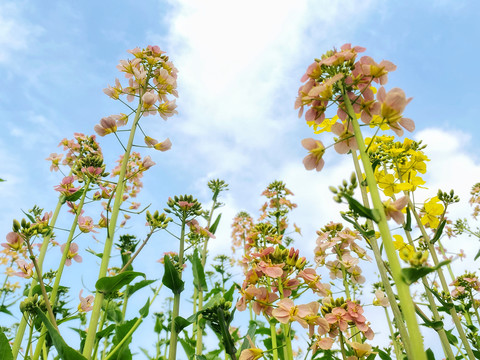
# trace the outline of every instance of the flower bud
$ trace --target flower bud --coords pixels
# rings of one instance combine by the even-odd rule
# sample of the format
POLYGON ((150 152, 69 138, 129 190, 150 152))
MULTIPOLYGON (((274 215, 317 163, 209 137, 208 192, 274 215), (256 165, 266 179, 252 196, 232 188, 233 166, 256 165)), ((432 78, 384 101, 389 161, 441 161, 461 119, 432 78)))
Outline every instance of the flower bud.
POLYGON ((18 232, 20 230, 20 226, 21 227, 19 222, 17 221, 19 220, 14 219, 13 222, 13 230, 14 232, 18 232))

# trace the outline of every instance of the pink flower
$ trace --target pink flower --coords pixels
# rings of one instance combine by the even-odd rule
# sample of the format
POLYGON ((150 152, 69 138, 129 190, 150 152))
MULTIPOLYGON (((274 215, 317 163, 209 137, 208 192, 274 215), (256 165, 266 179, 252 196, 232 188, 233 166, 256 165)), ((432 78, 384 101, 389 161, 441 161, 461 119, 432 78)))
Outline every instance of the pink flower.
POLYGON ((268 292, 266 288, 262 287, 263 288, 256 289, 254 293, 255 293, 255 301, 252 307, 254 312, 258 315, 262 312, 268 316, 272 316, 272 312, 273 308, 272 308, 271 304, 278 299, 278 295, 272 292, 268 292))
POLYGON ((392 199, 389 199, 383 203, 384 205, 385 213, 387 220, 393 219, 397 224, 402 225, 405 221, 404 215, 402 211, 402 210, 408 203, 408 196, 404 196, 391 203, 392 199))
POLYGON ((258 264, 258 269, 263 272, 266 276, 268 276, 272 278, 278 278, 282 276, 283 274, 283 268, 285 264, 272 264, 262 261, 258 264))
POLYGON ((158 142, 157 140, 147 136, 146 135, 144 140, 148 147, 152 147, 155 149, 163 152, 168 150, 171 149, 172 144, 169 138, 168 138, 162 142, 158 142))
POLYGON ((395 71, 396 67, 394 64, 387 60, 383 60, 378 64, 370 57, 364 56, 358 61, 361 65, 363 72, 365 75, 373 77, 373 81, 382 85, 386 84, 388 80, 388 75, 387 77, 388 72, 395 71))
POLYGON ((201 227, 196 219, 193 219, 188 222, 187 223, 187 224, 190 228, 192 232, 204 237, 208 237, 214 239, 215 239, 215 235, 211 233, 208 229, 201 227))
POLYGON ((55 190, 66 196, 72 195, 80 189, 80 187, 76 187, 76 189, 73 185, 74 180, 75 182, 75 178, 72 176, 68 176, 63 178, 61 184, 57 186, 54 187, 55 190))
POLYGON ((308 268, 303 270, 298 273, 298 277, 303 279, 305 282, 313 291, 318 293, 323 296, 326 296, 330 294, 330 284, 322 284, 320 281, 321 277, 316 273, 315 269, 311 268, 308 268))
POLYGON ((140 167, 141 170, 148 170, 148 169, 156 164, 157 163, 153 162, 150 156, 146 156, 143 161, 140 167))
POLYGON ((49 157, 45 159, 52 162, 50 167, 50 171, 58 171, 59 169, 59 163, 63 156, 63 154, 51 153, 49 157))
POLYGON ((332 132, 339 136, 338 140, 334 146, 335 150, 340 154, 345 154, 351 150, 358 150, 358 146, 354 134, 353 126, 351 122, 347 122, 346 124, 342 124, 338 123, 333 124, 331 128, 332 132))
POLYGON ((78 219, 78 226, 81 232, 88 233, 90 232, 99 233, 93 229, 95 228, 93 221, 91 217, 87 216, 79 216, 78 219))
POLYGON ((9 249, 16 251, 20 250, 22 248, 24 240, 18 233, 13 232, 9 232, 6 236, 7 243, 3 243, 1 244, 4 248, 9 249))
POLYGON ((406 106, 412 99, 412 98, 407 99, 403 90, 399 88, 394 88, 387 93, 382 86, 378 91, 377 98, 381 105, 381 115, 393 131, 399 136, 403 136, 403 131, 402 127, 411 132, 416 128, 413 120, 407 118, 403 118, 403 112, 406 106))
POLYGON ((349 321, 352 321, 352 318, 346 310, 340 307, 335 307, 332 311, 332 312, 325 315, 325 318, 329 324, 335 325, 336 324, 340 330, 340 331, 344 332, 347 330, 349 321))
POLYGON ((83 289, 81 289, 79 295, 80 303, 78 307, 78 310, 81 312, 87 312, 92 310, 93 308, 94 297, 93 295, 89 295, 85 298, 82 297, 83 289))
POLYGON ((16 263, 19 268, 20 272, 18 272, 14 273, 14 275, 28 279, 32 277, 33 276, 33 272, 34 264, 32 263, 27 263, 26 261, 22 260, 16 260, 16 263))
POLYGON ((287 324, 292 321, 296 321, 300 323, 302 327, 307 328, 308 324, 304 318, 308 316, 318 315, 313 313, 313 308, 309 305, 300 305, 296 306, 292 300, 288 298, 283 298, 278 303, 278 307, 272 311, 272 315, 280 322, 283 324, 287 324))
POLYGON ((311 138, 307 138, 302 140, 302 145, 305 149, 309 150, 309 154, 303 159, 303 163, 306 169, 307 170, 311 170, 316 169, 317 171, 321 171, 325 163, 323 159, 323 156, 325 152, 325 148, 322 142, 318 140, 311 138))
POLYGON ((158 106, 158 113, 166 122, 167 118, 179 113, 175 110, 177 106, 176 104, 176 100, 172 100, 174 101, 167 101, 162 104, 158 106))
MULTIPOLYGON (((73 259, 77 262, 80 263, 82 262, 82 258, 78 253, 78 245, 75 243, 71 243, 68 250, 66 259, 65 264, 66 266, 70 266, 72 263, 71 259, 73 259)), ((66 243, 62 245, 60 249, 63 254, 64 252, 67 244, 66 243)))
POLYGON ((243 350, 240 355, 239 360, 256 360, 261 358, 262 356, 263 358, 263 352, 261 349, 255 348, 249 348, 243 350))
POLYGON ((384 307, 388 307, 389 305, 389 301, 387 297, 385 296, 384 292, 378 289, 375 292, 375 296, 376 298, 373 303, 375 305, 383 306, 384 307))
POLYGON ((105 117, 100 120, 100 124, 95 125, 94 129, 97 134, 103 137, 104 136, 108 134, 113 133, 117 131, 117 126, 116 119, 112 116, 107 116, 109 117, 105 117))

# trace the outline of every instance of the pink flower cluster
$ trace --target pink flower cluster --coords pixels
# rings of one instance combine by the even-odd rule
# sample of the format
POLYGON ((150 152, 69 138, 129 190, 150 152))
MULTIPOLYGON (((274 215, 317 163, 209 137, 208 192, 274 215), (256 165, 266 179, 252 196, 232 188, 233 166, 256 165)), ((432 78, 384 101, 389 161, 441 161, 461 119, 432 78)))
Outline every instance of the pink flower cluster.
MULTIPOLYGON (((344 44, 339 51, 335 50, 327 52, 323 57, 310 65, 300 80, 306 83, 299 88, 297 98, 295 102, 295 109, 299 109, 299 118, 303 115, 305 106, 309 108, 306 112, 305 117, 307 121, 320 125, 326 120, 326 111, 332 102, 337 105, 337 115, 340 122, 331 123, 324 128, 338 136, 334 146, 335 150, 341 154, 358 149, 351 122, 346 109, 346 97, 351 104, 355 113, 365 124, 370 124, 375 115, 382 120, 371 125, 386 125, 398 135, 403 135, 403 129, 413 131, 415 126, 412 120, 403 117, 403 111, 412 98, 407 99, 402 89, 395 88, 387 92, 382 85, 375 96, 376 89, 372 88, 372 83, 386 85, 388 78, 388 73, 395 70, 396 66, 389 61, 384 60, 377 64, 371 57, 364 56, 357 60, 357 54, 365 51, 365 48, 344 44)), ((309 151, 309 155, 304 159, 304 164, 307 170, 315 169, 320 172, 324 164, 322 157, 326 148, 322 142, 310 138, 302 140, 302 145, 309 151)))

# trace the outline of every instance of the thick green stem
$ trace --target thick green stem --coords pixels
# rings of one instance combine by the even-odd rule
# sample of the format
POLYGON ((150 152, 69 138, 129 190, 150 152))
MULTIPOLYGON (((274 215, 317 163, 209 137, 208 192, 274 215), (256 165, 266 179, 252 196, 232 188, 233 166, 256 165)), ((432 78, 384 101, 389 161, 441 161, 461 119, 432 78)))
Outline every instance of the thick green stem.
MULTIPOLYGON (((15 360, 17 357, 20 349, 27 323, 23 316, 20 322, 12 348, 13 359, 15 360)), ((50 235, 44 237, 37 260, 37 264, 41 270, 43 263, 48 246, 53 233, 53 229, 50 235)), ((52 228, 54 227, 63 203, 59 200, 56 207, 53 215, 48 225, 52 228)), ((33 277, 29 292, 28 297, 32 296, 33 292, 33 288, 37 285, 37 281, 33 277)))
MULTIPOLYGON (((107 233, 98 279, 105 277, 107 273, 116 227, 117 220, 120 212, 120 207, 122 203, 125 184, 125 178, 127 166, 133 144, 136 129, 142 113, 142 105, 141 99, 133 122, 127 146, 124 155, 119 175, 115 194, 115 198, 107 233)), ((87 359, 90 359, 94 344, 98 322, 104 297, 103 293, 99 292, 96 292, 93 309, 92 311, 86 339, 83 354, 87 359)))
MULTIPOLYGON (((422 283, 425 289, 425 291, 429 303, 429 307, 432 312, 434 321, 441 321, 441 317, 437 309, 437 306, 433 297, 433 296, 429 290, 429 285, 426 278, 424 276, 422 279, 422 283)), ((439 329, 435 329, 441 341, 443 349, 447 359, 453 359, 455 358, 449 342, 445 331, 443 327, 439 329)), ((405 233, 407 237, 408 241, 410 245, 414 246, 413 240, 411 236, 410 232, 405 230, 405 233)))
MULTIPOLYGON (((172 314, 171 333, 170 341, 169 360, 176 360, 176 355, 178 334, 175 328, 175 320, 179 315, 180 297, 180 293, 174 293, 174 301, 172 314)), ((180 240, 179 259, 179 265, 180 269, 183 269, 184 257, 185 233, 186 221, 186 215, 184 215, 182 219, 180 240)), ((181 280, 182 276, 182 271, 180 271, 179 275, 181 280)))
MULTIPOLYGON (((430 239, 412 202, 409 197, 409 206, 415 218, 422 235, 426 244, 428 244, 429 251, 435 266, 439 264, 438 258, 435 250, 433 244, 431 244, 430 239)), ((459 318, 454 306, 449 311, 453 321, 461 339, 467 353, 469 359, 474 360, 475 357, 466 336, 459 318)), ((445 277, 441 268, 436 269, 443 291, 449 294, 450 292, 445 277)))
POLYGON ((409 333, 409 338, 403 341, 410 341, 413 355, 415 359, 422 360, 427 360, 423 344, 423 340, 416 317, 414 305, 408 286, 404 280, 401 271, 401 267, 396 252, 386 218, 383 204, 380 197, 377 184, 363 138, 354 110, 343 85, 342 90, 343 100, 346 107, 346 111, 349 117, 354 129, 355 138, 357 142, 363 167, 365 172, 367 184, 369 188, 373 206, 379 216, 377 224, 383 243, 392 273, 393 279, 396 285, 398 294, 409 333), (415 341, 410 340, 415 338, 415 341))
POLYGON ((396 356, 397 359, 400 360, 401 358, 401 351, 395 335, 395 333, 392 324, 387 308, 384 308, 391 336, 394 349, 396 356))
MULTIPOLYGON (((369 240, 380 275, 384 289, 390 304, 400 335, 402 339, 405 350, 410 359, 413 356, 407 330, 405 325, 403 316, 397 303, 397 300, 394 292, 390 284, 390 280, 387 273, 386 265, 382 259, 380 249, 376 237, 372 235, 369 240)), ((352 154, 358 181, 361 185, 363 181, 362 173, 356 153, 356 151, 352 151, 352 154)), ((369 200, 365 186, 360 185, 363 203, 364 206, 369 207, 369 200)), ((374 229, 372 220, 368 219, 367 222, 369 229, 374 229)), ((395 342, 398 340, 394 339, 392 340, 395 342)))
POLYGON ((270 323, 270 328, 272 344, 272 349, 273 360, 278 360, 277 340, 276 327, 274 323, 270 323))

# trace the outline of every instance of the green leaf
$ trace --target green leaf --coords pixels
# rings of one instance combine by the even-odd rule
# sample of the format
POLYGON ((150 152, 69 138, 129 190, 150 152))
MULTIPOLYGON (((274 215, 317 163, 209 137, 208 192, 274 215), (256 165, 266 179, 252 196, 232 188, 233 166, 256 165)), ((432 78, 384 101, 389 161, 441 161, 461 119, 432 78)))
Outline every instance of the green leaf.
POLYGON ((364 206, 355 199, 347 194, 343 194, 342 196, 344 196, 347 200, 351 209, 355 212, 361 216, 372 220, 376 222, 377 224, 380 220, 380 216, 377 209, 370 209, 364 206))
POLYGON ((195 355, 195 350, 194 346, 189 343, 185 340, 181 338, 179 338, 179 340, 186 354, 188 359, 190 359, 194 357, 195 355))
POLYGON ((480 257, 480 249, 475 256, 474 259, 475 260, 477 260, 478 257, 480 257))
POLYGON ((433 267, 415 267, 403 268, 402 271, 402 275, 404 279, 405 282, 409 285, 410 285, 415 282, 419 279, 425 276, 430 273, 435 271, 442 266, 447 264, 450 263, 450 260, 445 260, 447 261, 440 262, 437 266, 433 267))
POLYGON ((45 314, 37 307, 34 309, 38 316, 45 325, 48 331, 54 345, 61 359, 66 360, 86 360, 86 358, 82 356, 79 352, 68 346, 57 330, 52 324, 45 314))
POLYGON ((36 222, 35 218, 28 213, 24 212, 26 211, 21 210, 27 217, 30 221, 30 222, 34 223, 36 222))
POLYGON ((446 335, 448 340, 450 344, 454 345, 458 344, 458 338, 452 333, 453 329, 449 330, 445 330, 446 335))
POLYGON ((164 259, 165 268, 165 272, 162 280, 163 284, 168 288, 175 294, 180 294, 184 289, 184 281, 181 280, 179 271, 175 267, 168 256, 165 256, 164 259))
POLYGON ((443 220, 439 227, 437 229, 434 236, 430 241, 431 244, 435 244, 440 238, 441 236, 446 223, 446 220, 443 220))
MULTIPOLYGON (((124 339, 127 334, 135 324, 138 319, 134 318, 120 325, 116 325, 115 334, 113 338, 113 342, 114 348, 124 339)), ((131 352, 129 348, 129 345, 131 341, 131 335, 118 350, 115 351, 115 356, 111 359, 120 360, 131 360, 132 356, 131 352)))
POLYGON ((433 352, 429 347, 426 351, 427 359, 430 360, 435 360, 435 357, 433 352))
POLYGON ((87 248, 86 251, 100 258, 101 260, 103 256, 103 253, 97 253, 91 249, 89 248, 87 248))
POLYGON ((250 339, 253 343, 254 341, 255 333, 258 326, 258 323, 255 321, 251 320, 249 323, 249 327, 248 328, 247 333, 240 349, 240 352, 248 348, 250 348, 250 343, 248 339, 250 339))
POLYGON ((204 269, 202 265, 200 257, 197 249, 195 249, 193 254, 190 259, 192 264, 193 277, 194 277, 193 283, 195 287, 196 287, 198 291, 207 291, 207 285, 205 277, 204 269))
POLYGON ((177 334, 181 332, 184 328, 194 323, 180 316, 178 316, 174 319, 175 329, 177 334))
POLYGON ((379 357, 383 360, 392 360, 389 354, 384 351, 380 349, 377 349, 379 357))
POLYGON ((120 289, 125 285, 129 284, 135 277, 140 276, 146 277, 144 273, 131 271, 126 271, 124 272, 112 277, 105 277, 101 278, 96 282, 95 286, 98 291, 106 296, 120 289))
POLYGON ((6 180, 2 178, 0 178, 0 182, 5 182, 6 180))
MULTIPOLYGON (((454 306, 453 304, 446 301, 444 299, 438 292, 427 287, 426 289, 434 295, 437 299, 443 306, 446 309, 443 311, 448 312, 454 306)), ((440 309, 440 308, 441 307, 437 308, 440 309)))
POLYGON ((10 347, 9 342, 5 334, 0 329, 0 351, 1 359, 4 360, 13 360, 13 355, 10 347))
POLYGON ((233 295, 236 288, 236 286, 234 283, 227 292, 226 291, 223 297, 227 301, 233 302, 233 295))
POLYGON ((115 324, 112 324, 110 325, 101 331, 97 332, 96 335, 96 339, 99 340, 103 338, 108 337, 115 329, 115 324))
POLYGON ((155 282, 157 280, 142 280, 128 287, 128 297, 129 297, 134 293, 139 290, 155 282))
POLYGON ((107 319, 116 323, 121 323, 123 320, 123 315, 117 303, 113 301, 110 301, 104 300, 103 304, 103 308, 106 313, 106 315, 107 319), (106 310, 105 306, 107 306, 106 310))
POLYGON ((83 195, 84 189, 81 189, 72 194, 67 196, 65 196, 65 201, 75 202, 76 201, 83 195))
POLYGON ((341 216, 342 218, 353 225, 355 229, 361 233, 364 238, 368 239, 373 236, 375 236, 375 231, 373 230, 366 231, 356 222, 346 216, 346 214, 342 213, 341 216))
POLYGON ((143 319, 144 318, 148 316, 150 304, 150 298, 148 298, 146 303, 139 311, 139 312, 143 319))
POLYGON ((13 315, 8 309, 5 305, 0 305, 0 312, 2 312, 10 315, 13 316, 13 315))
POLYGON ((214 223, 210 226, 209 231, 213 234, 215 234, 216 231, 220 221, 221 217, 222 214, 219 214, 216 219, 214 223))

